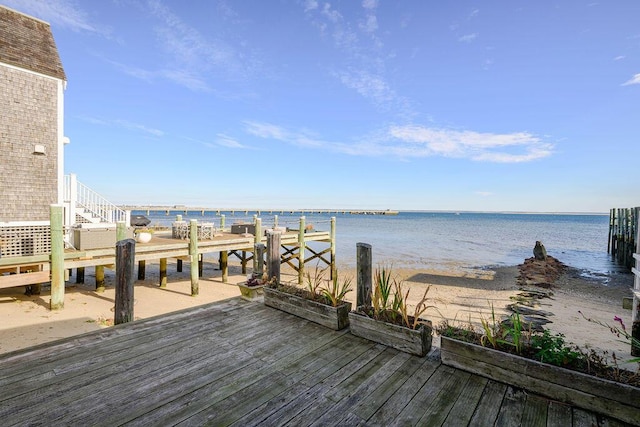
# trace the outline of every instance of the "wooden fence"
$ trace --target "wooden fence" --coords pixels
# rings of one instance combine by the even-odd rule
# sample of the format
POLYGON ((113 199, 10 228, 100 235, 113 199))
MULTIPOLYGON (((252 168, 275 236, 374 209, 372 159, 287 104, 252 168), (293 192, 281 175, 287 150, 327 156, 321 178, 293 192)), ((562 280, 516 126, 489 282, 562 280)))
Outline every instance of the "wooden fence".
POLYGON ((634 265, 634 259, 633 254, 636 248, 638 229, 638 218, 640 211, 640 206, 633 208, 616 208, 610 210, 609 233, 607 251, 616 261, 630 270, 634 265))
POLYGON ((633 336, 631 354, 634 356, 640 356, 640 229, 636 229, 636 239, 637 245, 635 249, 635 252, 632 256, 635 261, 636 266, 631 268, 634 275, 633 301, 632 310, 632 338, 633 336))

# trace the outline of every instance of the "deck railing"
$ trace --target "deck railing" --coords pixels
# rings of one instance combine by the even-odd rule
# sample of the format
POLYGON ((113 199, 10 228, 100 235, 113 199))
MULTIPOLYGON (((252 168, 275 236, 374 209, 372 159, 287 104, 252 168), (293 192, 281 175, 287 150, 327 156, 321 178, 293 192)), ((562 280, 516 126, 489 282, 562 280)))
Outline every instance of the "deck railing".
POLYGON ((73 216, 68 225, 72 225, 76 222, 75 215, 76 213, 88 219, 94 219, 89 222, 115 223, 121 221, 128 223, 130 213, 118 207, 96 192, 77 180, 75 174, 65 175, 64 188, 64 201, 67 205, 70 213, 73 216), (79 213, 77 209, 81 210, 79 213))

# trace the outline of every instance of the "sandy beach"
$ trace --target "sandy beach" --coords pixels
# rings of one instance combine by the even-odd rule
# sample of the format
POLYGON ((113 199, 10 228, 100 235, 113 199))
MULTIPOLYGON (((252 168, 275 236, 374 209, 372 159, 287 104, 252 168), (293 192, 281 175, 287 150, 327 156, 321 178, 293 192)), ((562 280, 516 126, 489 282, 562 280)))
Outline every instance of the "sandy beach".
MULTIPOLYGON (((50 296, 48 288, 44 287, 40 296, 25 296, 24 288, 0 289, 0 354, 75 335, 112 326, 115 293, 113 272, 106 272, 106 292, 98 293, 94 290, 95 278, 93 269, 86 268, 84 284, 75 284, 75 277, 71 277, 66 288, 64 310, 52 311, 48 309, 50 296)), ((549 313, 548 318, 552 321, 545 326, 552 331, 565 334, 566 340, 581 346, 615 353, 623 360, 629 359, 629 344, 622 342, 606 328, 586 321, 577 310, 581 311, 587 316, 612 325, 614 316, 619 316, 627 326, 631 324, 631 310, 622 309, 622 298, 630 296, 629 288, 633 286, 633 275, 620 273, 597 279, 586 278, 579 275, 577 270, 569 268, 557 281, 550 291, 554 294, 539 301, 538 309, 549 313), (601 283, 607 279, 607 286, 601 283)), ((519 271, 518 266, 474 270, 463 273, 444 273, 440 271, 396 270, 411 289, 409 302, 414 305, 429 285, 429 300, 437 309, 430 309, 425 315, 436 324, 445 319, 454 322, 466 323, 470 321, 477 324, 481 316, 489 317, 492 304, 498 316, 506 316, 510 313, 505 308, 520 291, 516 282, 519 271)), ((134 315, 138 320, 186 308, 240 296, 237 284, 245 279, 237 265, 230 266, 228 283, 221 282, 221 273, 212 262, 205 262, 204 274, 199 283, 199 296, 190 296, 190 273, 186 263, 183 273, 177 273, 175 263, 169 262, 168 286, 164 289, 159 288, 158 265, 153 263, 147 264, 145 281, 136 281, 134 315)), ((283 280, 292 280, 293 276, 284 273, 283 280)), ((347 299, 355 301, 355 291, 347 299)))

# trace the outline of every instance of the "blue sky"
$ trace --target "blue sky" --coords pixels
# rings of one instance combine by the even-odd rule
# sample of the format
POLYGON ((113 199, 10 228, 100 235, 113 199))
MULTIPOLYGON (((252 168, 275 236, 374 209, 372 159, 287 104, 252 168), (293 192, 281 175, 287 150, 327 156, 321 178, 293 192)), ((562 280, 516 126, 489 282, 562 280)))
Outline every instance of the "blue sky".
POLYGON ((72 140, 65 153, 65 170, 115 203, 201 206, 227 208, 346 208, 439 210, 604 212, 613 207, 640 206, 637 175, 640 150, 640 1, 496 1, 352 0, 346 1, 294 0, 182 1, 164 0, 0 0, 6 6, 50 22, 68 79, 65 95, 65 135, 72 140))

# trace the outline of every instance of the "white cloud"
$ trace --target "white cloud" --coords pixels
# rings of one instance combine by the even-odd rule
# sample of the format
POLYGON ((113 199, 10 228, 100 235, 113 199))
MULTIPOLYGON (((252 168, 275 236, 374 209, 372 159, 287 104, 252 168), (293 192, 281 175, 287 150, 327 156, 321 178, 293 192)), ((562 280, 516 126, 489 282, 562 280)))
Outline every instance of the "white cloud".
POLYGON ((221 146, 229 148, 247 148, 238 142, 238 141, 231 137, 220 133, 217 136, 216 143, 221 146))
POLYGON ((304 3, 304 11, 307 12, 311 11, 312 10, 316 10, 318 7, 318 2, 315 0, 306 0, 304 3))
POLYGON ((530 161, 546 157, 552 154, 553 148, 552 144, 544 142, 539 138, 527 132, 520 132, 505 134, 482 133, 470 131, 461 131, 445 129, 429 128, 422 126, 412 125, 408 126, 394 126, 389 129, 389 136, 405 144, 396 147, 416 157, 421 157, 435 155, 458 158, 467 158, 477 161, 483 161, 503 163, 516 163, 530 161))
POLYGON ((362 3, 363 8, 371 10, 376 9, 378 5, 378 1, 376 0, 363 0, 362 3))
POLYGON ((107 126, 123 128, 125 129, 143 132, 153 136, 159 137, 163 137, 165 134, 165 132, 161 130, 137 123, 131 122, 127 120, 121 119, 110 120, 108 119, 103 119, 92 117, 80 117, 80 119, 90 123, 102 126, 107 126))
MULTIPOLYGON (((157 74, 191 90, 208 92, 212 91, 207 79, 213 74, 218 74, 229 80, 242 80, 253 65, 250 50, 245 47, 241 55, 238 50, 230 43, 221 39, 207 39, 197 30, 186 23, 159 0, 148 0, 147 4, 150 12, 159 20, 155 30, 159 44, 168 55, 166 65, 157 74)), ((223 14, 225 18, 232 17, 235 13, 224 3, 223 14)), ((234 43, 239 43, 234 37, 234 43)))
POLYGON ((260 122, 247 121, 245 124, 245 131, 250 134, 265 139, 272 139, 298 146, 307 147, 319 147, 325 144, 324 142, 318 140, 307 132, 301 131, 291 131, 279 126, 273 124, 260 122))
POLYGON ((366 33, 375 33, 375 32, 378 28, 377 17, 374 15, 368 15, 365 19, 364 23, 363 23, 359 25, 360 29, 364 31, 366 33))
POLYGON ((487 191, 476 191, 475 194, 480 196, 485 197, 493 196, 494 194, 494 193, 487 191))
POLYGON ((640 73, 636 74, 629 80, 622 84, 623 86, 636 84, 640 84, 640 73))
POLYGON ((500 163, 518 163, 527 162, 551 156, 554 146, 527 132, 519 132, 507 134, 479 133, 479 132, 432 128, 418 125, 402 126, 393 126, 375 134, 364 137, 353 143, 335 142, 318 139, 307 132, 289 130, 274 124, 259 122, 245 122, 246 132, 257 137, 276 140, 298 146, 323 149, 358 156, 391 156, 402 159, 421 158, 435 156, 452 158, 469 159, 474 161, 500 163))
POLYGON ((617 61, 622 60, 626 58, 624 55, 618 55, 620 56, 616 56, 614 59, 614 61, 617 61))
POLYGON ((114 124, 124 128, 132 130, 136 130, 144 132, 154 136, 161 137, 165 134, 163 131, 153 128, 148 127, 144 125, 130 122, 126 120, 119 119, 114 121, 114 124))
POLYGON ((458 38, 458 41, 463 42, 469 43, 473 41, 478 37, 478 33, 472 33, 470 34, 464 35, 458 38))
POLYGON ((111 29, 92 23, 87 14, 72 1, 68 0, 3 0, 5 5, 18 11, 38 18, 49 23, 53 26, 56 26, 78 32, 82 31, 96 33, 105 36, 109 36, 111 29))
POLYGON ((390 88, 381 76, 371 74, 366 71, 361 70, 355 71, 350 70, 340 73, 338 76, 341 82, 346 86, 357 91, 361 95, 372 100, 379 105, 383 105, 395 99, 396 95, 394 91, 390 88))
POLYGON ((192 70, 184 69, 167 69, 158 73, 167 79, 177 84, 185 87, 194 91, 208 92, 212 90, 202 76, 192 70))

